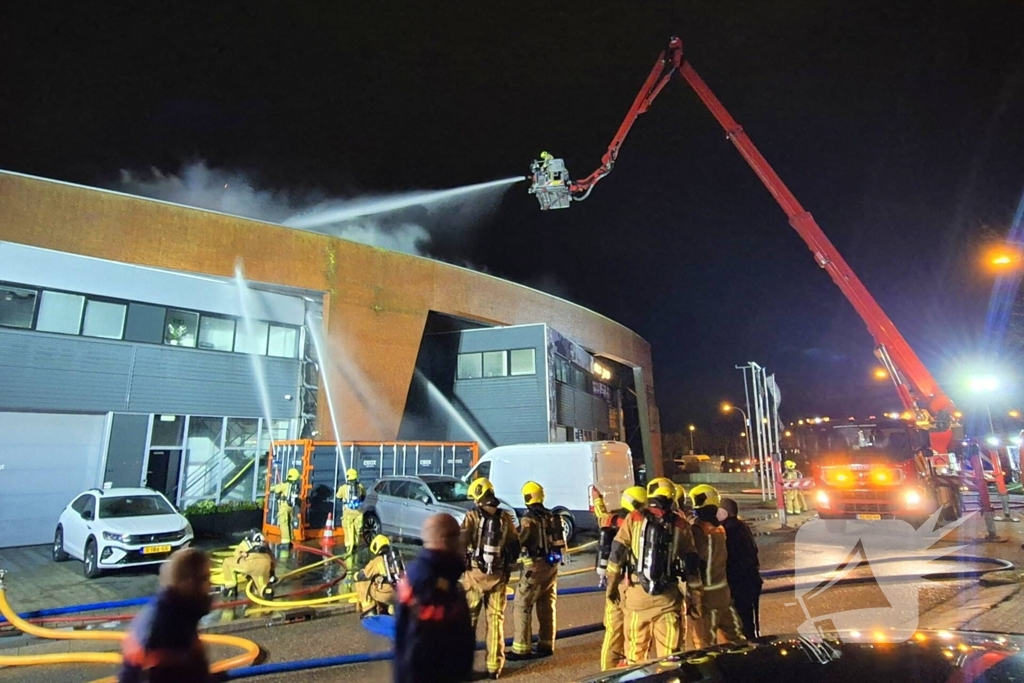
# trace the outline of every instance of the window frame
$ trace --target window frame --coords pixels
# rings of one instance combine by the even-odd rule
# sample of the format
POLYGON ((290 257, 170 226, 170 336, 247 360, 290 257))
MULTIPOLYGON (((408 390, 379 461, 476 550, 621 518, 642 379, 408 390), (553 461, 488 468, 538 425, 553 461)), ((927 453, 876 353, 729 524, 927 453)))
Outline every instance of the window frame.
MULTIPOLYGON (((234 348, 238 325, 241 320, 232 316, 221 314, 199 312, 199 318, 197 326, 196 339, 196 346, 187 348, 194 348, 198 350, 209 351, 217 351, 225 353, 232 353, 234 348), (222 349, 210 348, 204 348, 200 346, 200 342, 202 333, 202 329, 204 319, 213 319, 229 321, 233 323, 231 335, 230 350, 226 351, 222 349)), ((173 309, 177 311, 183 309, 173 309)))
POLYGON ((123 341, 126 329, 128 316, 128 310, 130 302, 122 300, 99 296, 94 296, 85 294, 86 301, 83 310, 82 318, 79 335, 85 337, 92 339, 106 339, 110 340, 123 341), (106 337, 84 334, 85 321, 89 305, 92 302, 110 304, 123 306, 124 310, 122 318, 119 337, 106 337))
POLYGON ((493 351, 481 351, 481 358, 482 360, 481 367, 482 372, 481 379, 495 379, 504 378, 509 376, 509 358, 507 350, 497 350, 493 351), (497 374, 487 375, 487 355, 494 357, 500 354, 502 358, 502 374, 497 374))
MULTIPOLYGON (((297 359, 299 356, 299 348, 301 336, 301 328, 296 326, 283 323, 278 323, 267 321, 263 321, 268 323, 268 334, 266 354, 267 357, 276 358, 297 359), (270 353, 270 337, 274 328, 290 330, 295 333, 295 338, 290 355, 283 356, 270 353)), ((236 322, 236 331, 237 329, 237 322, 245 322, 240 320, 236 322)))
POLYGON ((41 288, 38 293, 33 323, 32 331, 39 332, 46 334, 58 334, 66 336, 83 336, 82 332, 88 296, 81 293, 55 289, 41 288), (52 330, 42 330, 38 329, 39 316, 41 311, 43 297, 47 292, 62 295, 80 297, 82 302, 78 320, 77 332, 64 332, 52 330))
POLYGON ((520 377, 535 376, 537 373, 537 350, 533 347, 526 347, 508 350, 508 377, 520 377), (530 352, 532 356, 532 366, 530 372, 522 373, 514 372, 513 367, 512 354, 518 352, 526 352, 526 351, 530 352))
POLYGON ((483 352, 468 352, 464 353, 458 353, 456 360, 456 380, 463 381, 470 381, 484 378, 483 377, 483 352), (479 374, 475 376, 463 376, 461 370, 461 359, 465 356, 477 356, 479 361, 479 374))
POLYGON ((33 308, 28 327, 17 326, 0 324, 0 328, 22 330, 35 331, 35 328, 41 296, 42 289, 32 286, 24 285, 6 281, 0 281, 0 287, 34 292, 33 308))
POLYGON ((161 346, 172 346, 184 348, 198 349, 199 329, 202 313, 198 311, 170 306, 165 307, 165 315, 163 329, 163 333, 161 346), (173 311, 174 312, 196 315, 196 324, 194 336, 194 344, 190 346, 182 344, 171 344, 168 340, 168 320, 173 311))

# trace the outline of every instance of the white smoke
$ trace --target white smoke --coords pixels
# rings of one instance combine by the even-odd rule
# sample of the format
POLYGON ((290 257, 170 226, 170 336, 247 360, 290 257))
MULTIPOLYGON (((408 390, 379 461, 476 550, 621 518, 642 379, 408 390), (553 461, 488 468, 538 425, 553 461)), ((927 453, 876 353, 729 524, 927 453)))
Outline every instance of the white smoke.
POLYGON ((464 228, 480 220, 496 208, 504 191, 515 179, 481 185, 476 191, 450 190, 343 199, 330 197, 321 192, 288 192, 263 189, 246 173, 209 167, 203 160, 185 165, 177 174, 165 173, 155 168, 143 175, 122 169, 119 181, 111 188, 122 192, 228 214, 315 231, 355 242, 416 255, 426 255, 435 235, 454 229, 464 228), (362 207, 382 207, 383 213, 368 216, 362 207), (425 205, 439 210, 428 210, 425 205))

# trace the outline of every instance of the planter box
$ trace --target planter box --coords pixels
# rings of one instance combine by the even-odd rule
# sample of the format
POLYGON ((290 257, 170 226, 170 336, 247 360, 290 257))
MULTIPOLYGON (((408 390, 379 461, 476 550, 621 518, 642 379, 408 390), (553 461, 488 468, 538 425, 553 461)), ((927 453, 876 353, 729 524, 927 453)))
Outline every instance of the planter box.
POLYGON ((262 510, 252 510, 236 511, 198 515, 187 517, 197 538, 226 538, 246 532, 254 528, 258 529, 262 528, 262 510))

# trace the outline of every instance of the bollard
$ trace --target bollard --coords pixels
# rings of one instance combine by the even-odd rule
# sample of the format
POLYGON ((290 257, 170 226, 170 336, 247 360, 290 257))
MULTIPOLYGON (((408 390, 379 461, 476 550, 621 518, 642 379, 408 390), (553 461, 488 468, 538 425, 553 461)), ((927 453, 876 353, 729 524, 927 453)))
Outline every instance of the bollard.
POLYGON ((771 464, 774 477, 774 490, 777 502, 777 508, 780 520, 780 529, 784 530, 789 528, 787 522, 787 513, 784 500, 781 470, 781 459, 778 453, 773 453, 771 457, 771 464))
POLYGON ((985 540, 989 541, 993 541, 997 540, 994 521, 994 512, 992 507, 987 484, 984 473, 982 457, 979 449, 972 449, 971 460, 975 481, 979 494, 979 502, 985 523, 987 535, 985 540))

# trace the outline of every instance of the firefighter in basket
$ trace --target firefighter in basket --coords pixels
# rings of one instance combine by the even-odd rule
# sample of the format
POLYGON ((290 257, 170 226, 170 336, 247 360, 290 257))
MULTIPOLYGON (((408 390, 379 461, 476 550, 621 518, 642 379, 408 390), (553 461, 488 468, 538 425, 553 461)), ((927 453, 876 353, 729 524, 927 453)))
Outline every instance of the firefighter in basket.
MULTIPOLYGON (((799 489, 794 488, 792 489, 788 488, 784 490, 784 498, 787 515, 799 514, 807 510, 807 504, 803 492, 799 489)), ((796 469, 796 463, 791 460, 786 460, 784 464, 784 470, 782 477, 784 481, 797 481, 803 479, 802 473, 796 469)))
POLYGON ((351 562, 354 558, 361 534, 363 530, 363 515, 362 506, 366 496, 366 488, 359 482, 357 470, 351 468, 346 471, 346 483, 340 486, 335 497, 341 501, 343 507, 342 516, 342 525, 345 548, 345 555, 351 562))
POLYGON ((253 529, 236 547, 232 556, 224 560, 221 570, 223 584, 221 590, 224 596, 233 598, 238 596, 238 579, 239 575, 253 582, 256 595, 268 599, 273 597, 272 584, 276 583, 275 565, 271 550, 262 533, 253 529))
POLYGON ((500 509, 492 483, 485 478, 478 478, 469 485, 467 496, 477 504, 474 509, 468 511, 461 524, 462 541, 467 557, 467 570, 463 576, 474 633, 481 611, 485 612, 486 630, 486 665, 488 676, 494 679, 499 677, 505 664, 504 639, 504 612, 507 601, 506 587, 520 550, 518 536, 513 519, 506 511, 500 509))
MULTIPOLYGON (((620 510, 614 513, 609 512, 599 492, 595 495, 594 506, 601 526, 598 549, 598 565, 599 585, 605 587, 607 580, 606 570, 614 538, 619 528, 629 514, 642 509, 646 505, 648 497, 645 488, 641 486, 634 486, 627 489, 620 498, 620 510)), ((621 604, 606 600, 603 622, 605 629, 601 652, 601 670, 605 671, 616 667, 625 661, 624 613, 621 604)))
POLYGON ((393 600, 397 583, 405 574, 404 563, 400 553, 391 544, 389 539, 383 535, 377 535, 370 541, 369 548, 372 558, 356 576, 355 591, 360 601, 361 617, 384 614, 394 614, 393 600))
POLYGON ((702 484, 693 488, 689 494, 697 519, 693 526, 693 535, 699 557, 699 575, 688 578, 688 588, 700 597, 695 603, 700 606, 693 615, 697 631, 693 636, 697 649, 714 646, 719 631, 728 643, 740 643, 745 641, 740 620, 734 608, 727 577, 727 563, 728 559, 725 530, 717 517, 720 494, 713 486, 702 484))
POLYGON ((627 663, 631 665, 653 656, 662 657, 677 652, 681 637, 680 608, 683 598, 679 588, 679 575, 692 576, 696 574, 698 559, 690 526, 673 510, 674 483, 664 477, 653 480, 648 486, 648 500, 646 508, 632 512, 626 517, 613 542, 607 573, 608 580, 606 596, 609 601, 621 605, 627 617, 625 654, 627 663))
POLYGON ((290 547, 292 540, 292 528, 298 528, 298 516, 295 511, 299 504, 299 497, 301 489, 300 474, 299 470, 291 467, 287 472, 285 480, 273 486, 271 490, 276 502, 276 521, 280 531, 282 547, 290 547))
POLYGON ((550 656, 553 652, 555 633, 555 610, 557 573, 564 560, 566 546, 561 518, 543 506, 544 491, 541 485, 532 481, 526 483, 521 490, 527 510, 521 520, 519 542, 524 556, 522 572, 517 587, 513 605, 514 615, 514 640, 509 659, 516 660, 550 656), (532 649, 532 627, 534 607, 536 607, 539 626, 536 653, 532 649))

